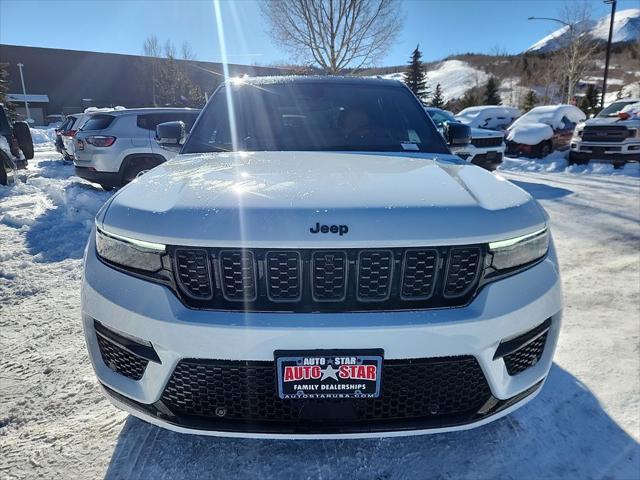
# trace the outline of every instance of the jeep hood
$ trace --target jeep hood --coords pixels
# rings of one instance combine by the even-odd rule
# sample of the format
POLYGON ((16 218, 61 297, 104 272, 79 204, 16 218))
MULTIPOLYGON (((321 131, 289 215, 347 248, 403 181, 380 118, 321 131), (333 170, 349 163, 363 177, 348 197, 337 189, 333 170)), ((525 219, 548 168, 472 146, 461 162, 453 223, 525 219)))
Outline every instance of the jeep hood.
POLYGON ((397 154, 318 152, 237 152, 181 155, 149 172, 119 191, 97 216, 96 223, 110 232, 138 239, 169 244, 201 246, 293 247, 406 246, 478 243, 507 238, 536 230, 546 223, 546 214, 529 194, 502 178, 450 155, 397 154), (310 229, 317 225, 347 225, 349 233, 312 233, 310 229))

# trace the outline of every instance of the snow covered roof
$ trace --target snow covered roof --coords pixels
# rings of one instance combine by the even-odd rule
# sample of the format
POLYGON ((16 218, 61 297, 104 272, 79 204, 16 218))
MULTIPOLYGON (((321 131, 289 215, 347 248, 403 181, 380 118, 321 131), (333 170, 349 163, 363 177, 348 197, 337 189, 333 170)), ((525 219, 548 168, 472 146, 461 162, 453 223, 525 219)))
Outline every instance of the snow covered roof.
POLYGON ((49 99, 48 95, 44 94, 26 94, 26 96, 23 94, 11 93, 7 93, 7 99, 12 102, 24 102, 26 97, 26 102, 37 103, 49 103, 49 99))

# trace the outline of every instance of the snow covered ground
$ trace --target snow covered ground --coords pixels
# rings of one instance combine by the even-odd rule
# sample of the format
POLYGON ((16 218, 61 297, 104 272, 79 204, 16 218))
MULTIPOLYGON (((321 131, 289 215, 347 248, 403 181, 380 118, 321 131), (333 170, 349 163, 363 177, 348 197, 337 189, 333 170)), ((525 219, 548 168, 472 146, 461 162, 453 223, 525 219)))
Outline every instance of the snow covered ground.
POLYGON ((440 478, 586 478, 639 479, 640 472, 640 174, 637 164, 615 171, 603 166, 568 167, 560 154, 541 161, 508 159, 500 173, 535 195, 549 211, 563 271, 566 306, 564 324, 553 369, 541 395, 515 414, 476 430, 443 435, 378 440, 297 442, 238 440, 180 435, 154 427, 116 410, 101 396, 86 353, 80 322, 79 301, 82 250, 96 210, 111 195, 73 176, 72 166, 62 162, 54 151, 40 151, 15 186, 0 188, 0 479, 64 478, 157 479, 206 478, 344 478, 361 479, 440 478))

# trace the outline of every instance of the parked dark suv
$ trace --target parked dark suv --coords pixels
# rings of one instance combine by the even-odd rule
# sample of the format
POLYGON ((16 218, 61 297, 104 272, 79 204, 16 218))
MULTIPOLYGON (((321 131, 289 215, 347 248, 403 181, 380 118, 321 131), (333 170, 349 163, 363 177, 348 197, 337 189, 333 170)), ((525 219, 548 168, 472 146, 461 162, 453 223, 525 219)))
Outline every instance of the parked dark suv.
POLYGON ((6 185, 13 172, 18 169, 23 169, 27 167, 28 160, 32 159, 34 155, 33 143, 28 124, 25 122, 11 122, 9 117, 3 104, 0 104, 0 185, 6 185))

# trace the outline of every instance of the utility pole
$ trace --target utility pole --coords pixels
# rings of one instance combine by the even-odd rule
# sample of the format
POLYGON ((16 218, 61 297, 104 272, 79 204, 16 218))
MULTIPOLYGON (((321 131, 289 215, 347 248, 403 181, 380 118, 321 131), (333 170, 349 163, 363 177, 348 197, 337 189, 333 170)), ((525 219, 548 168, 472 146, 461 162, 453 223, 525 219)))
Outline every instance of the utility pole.
POLYGON ((23 92, 23 96, 25 107, 27 118, 27 119, 28 124, 30 119, 31 121, 31 117, 27 100, 26 91, 23 74, 23 69, 24 65, 22 63, 18 63, 17 65, 19 69, 20 73, 22 88, 23 92))
POLYGON ((604 108, 605 96, 607 89, 607 84, 609 67, 610 57, 610 52, 611 48, 615 14, 616 8, 617 0, 604 0, 604 4, 610 4, 611 6, 610 25, 607 44, 606 53, 605 68, 604 72, 602 89, 601 100, 601 108, 604 108))

